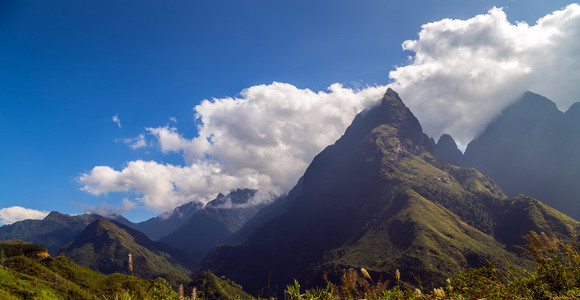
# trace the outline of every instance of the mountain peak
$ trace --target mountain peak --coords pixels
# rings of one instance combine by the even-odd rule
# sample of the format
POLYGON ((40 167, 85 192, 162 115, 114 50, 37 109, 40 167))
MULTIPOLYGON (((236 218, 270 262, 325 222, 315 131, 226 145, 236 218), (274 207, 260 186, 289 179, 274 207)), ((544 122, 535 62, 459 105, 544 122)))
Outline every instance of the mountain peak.
POLYGON ((394 134, 399 138, 408 139, 416 146, 420 146, 432 153, 432 148, 428 137, 423 133, 422 128, 419 122, 413 114, 405 105, 397 93, 393 89, 388 88, 379 105, 363 111, 356 116, 352 123, 347 129, 344 135, 336 144, 343 143, 350 144, 355 143, 381 125, 387 125, 395 129, 394 134))
MULTIPOLYGON (((485 259, 493 262, 511 254, 506 251, 506 244, 518 239, 519 232, 506 230, 504 219, 519 221, 527 216, 505 218, 503 214, 512 204, 495 183, 474 169, 464 169, 440 162, 429 152, 432 148, 418 121, 393 90, 388 89, 380 104, 358 114, 343 136, 333 145, 329 146, 316 156, 304 174, 299 193, 294 196, 286 210, 260 227, 241 244, 216 248, 207 256, 200 268, 214 270, 240 283, 251 291, 257 291, 264 287, 262 278, 272 274, 272 286, 283 286, 297 278, 315 285, 320 274, 339 276, 339 268, 362 268, 387 277, 395 269, 401 269, 403 274, 416 274, 429 283, 435 283, 466 267, 478 267, 485 259), (495 237, 495 232, 502 232, 501 241, 495 237)), ((448 145, 456 145, 449 136, 448 145)), ((445 145, 445 136, 440 144, 445 145)), ((514 205, 516 213, 521 211, 514 205)), ((409 275, 405 280, 413 280, 409 275)))
POLYGON ((441 161, 455 165, 460 165, 463 154, 461 152, 458 148, 456 143, 452 137, 447 134, 443 134, 439 139, 437 143, 434 148, 435 156, 441 161))
POLYGON ((381 101, 380 107, 384 109, 395 110, 405 110, 412 115, 412 114, 408 108, 407 108, 397 92, 390 88, 388 88, 383 97, 381 101))
POLYGON ((59 219, 66 216, 66 215, 61 213, 57 211, 51 211, 44 219, 50 220, 51 219, 59 219))
POLYGON ((142 233, 127 226, 100 218, 90 224, 70 242, 57 251, 57 255, 64 255, 81 265, 106 274, 117 273, 125 273, 127 269, 127 262, 128 254, 132 254, 133 260, 135 265, 134 274, 144 278, 152 278, 163 277, 168 280, 176 280, 175 284, 186 279, 189 272, 187 268, 189 264, 184 254, 164 244, 152 241, 142 233))
POLYGON ((513 114, 522 115, 526 115, 532 118, 541 118, 552 117, 556 115, 561 115, 562 113, 557 107, 555 103, 549 99, 541 95, 528 91, 523 94, 523 95, 518 101, 506 109, 505 109, 503 113, 510 113, 510 117, 513 114))
POLYGON ((577 103, 572 104, 568 110, 565 112, 566 116, 571 116, 575 118, 580 118, 580 102, 575 102, 577 103))

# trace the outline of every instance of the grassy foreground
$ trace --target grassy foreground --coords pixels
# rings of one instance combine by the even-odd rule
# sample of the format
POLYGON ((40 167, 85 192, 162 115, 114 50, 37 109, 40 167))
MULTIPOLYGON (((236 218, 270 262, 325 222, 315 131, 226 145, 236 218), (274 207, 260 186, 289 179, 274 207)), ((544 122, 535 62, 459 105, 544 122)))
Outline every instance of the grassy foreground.
MULTIPOLYGON (((410 284, 399 280, 400 276, 399 271, 395 271, 395 282, 385 282, 373 279, 365 269, 352 269, 344 270, 339 283, 327 282, 326 287, 303 290, 298 281, 287 286, 284 292, 284 298, 293 300, 314 299, 374 299, 378 300, 397 299, 573 299, 580 297, 580 255, 577 244, 571 245, 543 233, 530 232, 524 237, 527 243, 521 250, 534 261, 534 268, 526 270, 507 262, 505 266, 499 267, 491 266, 463 271, 448 279, 439 286, 423 287, 420 283, 410 284)), ((146 280, 123 274, 104 275, 78 265, 65 257, 46 258, 42 260, 21 255, 7 256, 5 251, 0 262, 0 299, 193 299, 265 299, 253 297, 244 292, 240 286, 224 278, 220 278, 208 272, 202 272, 189 283, 175 290, 164 279, 146 280)))
MULTIPOLYGON (((378 300, 397 299, 576 299, 580 297, 580 254, 578 250, 578 245, 568 245, 555 238, 542 233, 529 232, 524 238, 527 244, 520 249, 534 260, 534 267, 531 271, 519 268, 509 262, 503 267, 488 266, 488 267, 463 271, 442 283, 441 286, 428 288, 412 285, 398 281, 390 288, 388 282, 374 282, 365 269, 357 270, 351 269, 344 271, 340 284, 336 285, 329 282, 326 288, 320 288, 301 291, 300 285, 296 280, 293 285, 288 285, 285 291, 285 299, 374 299, 378 300)), ((396 277, 399 278, 398 269, 396 277)))

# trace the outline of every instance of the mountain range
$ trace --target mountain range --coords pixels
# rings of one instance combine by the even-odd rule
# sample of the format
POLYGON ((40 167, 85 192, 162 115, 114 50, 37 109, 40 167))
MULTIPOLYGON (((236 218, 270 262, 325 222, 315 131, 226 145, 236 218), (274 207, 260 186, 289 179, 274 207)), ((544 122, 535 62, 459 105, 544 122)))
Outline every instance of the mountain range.
MULTIPOLYGON (((132 254, 134 274, 144 278, 162 276, 174 284, 190 281, 191 269, 207 270, 238 282, 251 294, 274 295, 296 278, 307 288, 324 284, 324 278, 338 283, 345 269, 365 269, 375 278, 394 281, 398 272, 402 281, 435 284, 466 268, 482 266, 486 263, 503 264, 508 260, 520 266, 528 263, 512 247, 522 243, 520 237, 531 230, 555 235, 564 240, 573 240, 580 225, 571 218, 543 203, 559 207, 572 217, 577 203, 580 158, 575 155, 580 147, 580 105, 574 105, 563 114, 546 98, 529 92, 508 108, 461 153, 452 137, 444 134, 437 143, 424 134, 420 124, 395 91, 388 89, 380 103, 359 113, 341 138, 317 155, 292 190, 266 206, 254 206, 251 201, 258 191, 247 189, 232 190, 228 195, 220 194, 205 206, 192 202, 177 207, 174 211, 140 223, 132 223, 121 216, 108 220, 96 215, 68 216, 53 211, 43 220, 27 220, 0 227, 0 240, 21 240, 45 245, 51 253, 67 256, 77 263, 103 273, 128 273, 128 254, 132 254)), ((221 280, 210 273, 198 273, 202 284, 221 280)))
POLYGON ((403 280, 411 281, 416 277, 426 284, 440 282, 463 268, 481 266, 485 260, 498 263, 508 258, 517 263, 518 259, 509 247, 520 242, 520 237, 529 230, 541 231, 571 238, 578 227, 578 223, 561 213, 531 198, 521 197, 509 199, 493 181, 472 168, 462 168, 441 162, 433 154, 432 144, 424 133, 418 121, 393 90, 389 89, 378 106, 360 113, 339 140, 316 156, 304 174, 300 193, 293 199, 285 212, 265 223, 241 244, 217 247, 206 257, 201 269, 208 269, 242 284, 251 294, 267 290, 267 280, 274 289, 282 287, 296 278, 308 285, 321 284, 323 276, 337 278, 344 268, 365 268, 369 273, 394 280, 395 270, 399 269, 403 280))
POLYGON ((440 160, 461 166, 472 167, 493 178, 506 194, 513 197, 522 194, 533 197, 565 213, 576 220, 580 220, 580 142, 580 103, 575 103, 565 113, 559 110, 553 101, 528 91, 517 101, 506 109, 478 136, 467 147, 464 155, 459 151, 451 136, 443 135, 435 145, 435 154, 440 160))
POLYGON ((0 241, 5 240, 22 240, 30 243, 43 245, 51 252, 61 247, 79 234, 88 225, 101 217, 93 214, 85 214, 78 216, 72 216, 53 211, 48 214, 43 220, 25 220, 6 225, 0 227, 0 241))
POLYGON ((219 194, 216 199, 210 202, 203 208, 194 213, 185 223, 176 230, 162 238, 159 241, 180 249, 189 254, 191 259, 199 263, 211 248, 216 245, 228 242, 231 236, 237 231, 252 217, 253 217, 262 206, 248 205, 248 201, 252 199, 257 190, 245 189, 239 189, 233 191, 227 195, 219 194))

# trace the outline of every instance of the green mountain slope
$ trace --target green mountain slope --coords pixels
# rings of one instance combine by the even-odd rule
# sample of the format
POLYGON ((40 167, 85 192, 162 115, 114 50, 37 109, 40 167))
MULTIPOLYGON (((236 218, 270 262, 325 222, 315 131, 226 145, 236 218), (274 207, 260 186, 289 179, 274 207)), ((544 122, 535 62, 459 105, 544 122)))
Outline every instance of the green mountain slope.
POLYGON ((204 299, 240 300, 243 299, 255 299, 242 290, 241 286, 227 279, 218 277, 210 272, 202 271, 194 277, 187 288, 193 290, 193 288, 197 289, 204 299))
POLYGON ((138 231, 120 224, 111 222, 104 219, 98 219, 85 228, 76 238, 60 249, 57 254, 66 256, 81 265, 105 274, 119 273, 130 274, 144 278, 152 278, 162 277, 177 285, 188 282, 189 264, 184 254, 164 244, 152 241, 142 233, 138 231), (132 254, 133 266, 133 273, 128 270, 128 254, 132 254))
POLYGON ((8 225, 0 226, 0 240, 22 240, 31 243, 45 245, 51 252, 62 246, 68 242, 84 229, 87 225, 101 217, 93 214, 86 214, 78 216, 71 216, 53 211, 42 220, 24 220, 8 225))
POLYGON ((482 266, 484 260, 502 263, 507 256, 518 264, 520 260, 510 251, 511 245, 520 243, 521 230, 541 230, 569 238, 579 224, 535 201, 527 199, 508 199, 494 182, 473 169, 460 168, 440 162, 434 157, 429 139, 422 131, 420 124, 394 91, 388 89, 380 105, 359 114, 341 138, 315 157, 303 176, 302 189, 283 214, 262 225, 242 245, 217 247, 208 256, 202 266, 239 283, 253 294, 264 288, 269 277, 273 289, 279 289, 297 278, 308 287, 322 283, 322 273, 330 277, 339 275, 342 268, 363 268, 383 278, 394 278, 395 269, 403 270, 402 279, 410 281, 420 278, 424 284, 437 283, 466 267, 482 266), (516 220, 522 220, 517 224, 511 224, 516 220))
POLYGON ((76 264, 66 257, 57 257, 40 260, 22 256, 13 256, 4 259, 0 265, 0 299, 114 299, 118 297, 125 299, 129 297, 136 299, 178 299, 178 295, 164 279, 147 280, 120 274, 104 275, 76 264))

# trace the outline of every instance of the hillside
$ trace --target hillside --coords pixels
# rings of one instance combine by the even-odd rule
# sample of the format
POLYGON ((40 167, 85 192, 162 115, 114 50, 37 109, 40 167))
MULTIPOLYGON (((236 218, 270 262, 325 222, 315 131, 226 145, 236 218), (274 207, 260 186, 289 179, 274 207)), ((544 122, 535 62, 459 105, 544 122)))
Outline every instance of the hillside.
POLYGON ((2 260, 0 267, 0 299, 9 299, 109 299, 133 297, 135 299, 177 299, 178 295, 163 279, 147 280, 120 274, 104 275, 86 268, 79 266, 66 257, 57 257, 40 260, 22 256, 13 256, 2 260))
POLYGON ((77 237, 60 249, 56 254, 67 256, 80 265, 105 274, 119 273, 128 274, 151 279, 162 277, 166 279, 174 285, 189 282, 189 262, 184 254, 164 244, 152 241, 142 233, 129 227, 102 219, 98 219, 85 228, 77 237), (128 254, 132 254, 133 266, 133 273, 128 268, 128 254))
POLYGON ((432 146, 417 120, 394 91, 389 89, 379 106, 360 113, 339 140, 317 155, 303 176, 301 192, 293 199, 285 213, 264 224, 241 245, 216 247, 208 256, 201 266, 242 284, 249 292, 255 293, 266 288, 266 279, 270 278, 272 290, 279 290, 297 277, 307 286, 322 284, 322 275, 338 277, 345 268, 364 268, 376 276, 393 279, 396 268, 401 270, 401 280, 412 281, 419 277, 423 284, 437 283, 465 268, 481 266, 485 260, 503 263, 507 257, 518 263, 524 263, 510 252, 511 245, 521 243, 520 236, 528 230, 534 229, 570 238, 579 223, 534 200, 525 198, 510 200, 492 180, 473 169, 460 168, 440 162, 433 155, 432 146))
POLYGON ((77 216, 67 215, 54 211, 41 220, 24 220, 8 225, 0 226, 0 240, 20 240, 35 244, 40 244, 47 247, 50 253, 68 242, 84 229, 87 225, 101 217, 93 214, 85 214, 77 216))

